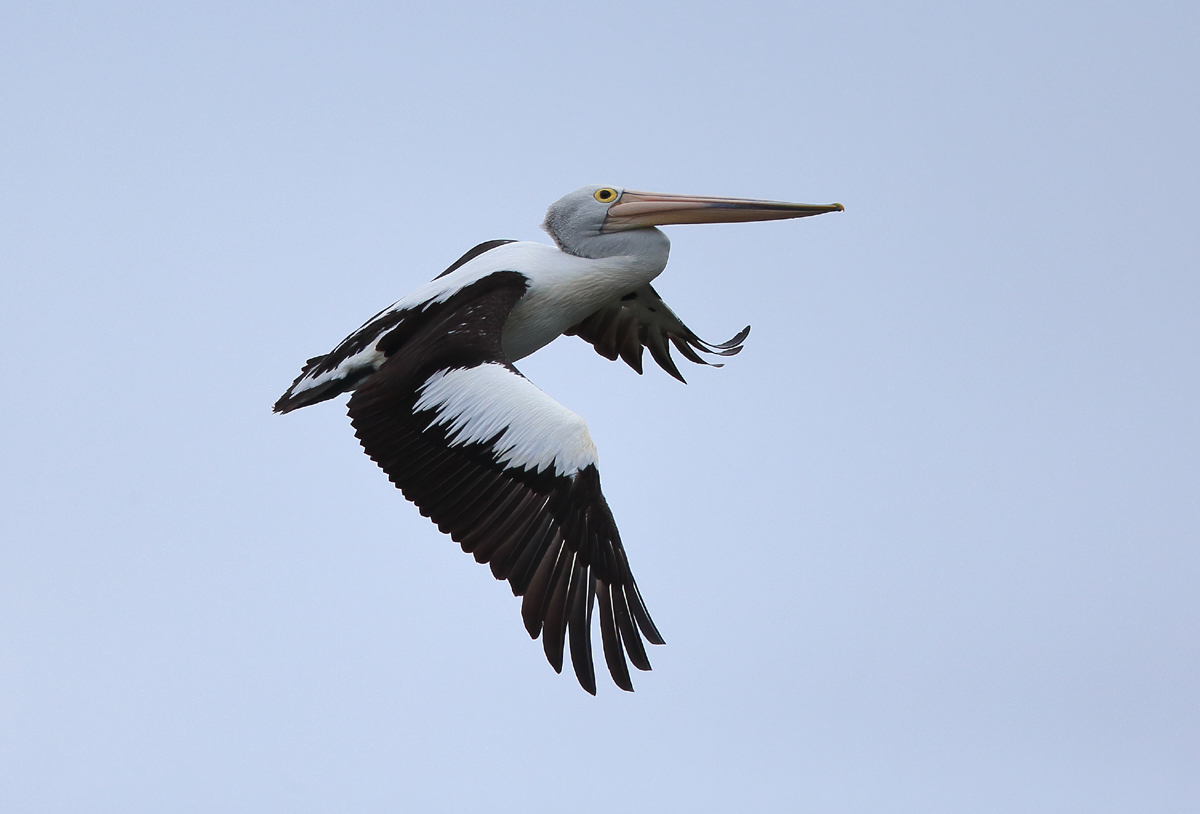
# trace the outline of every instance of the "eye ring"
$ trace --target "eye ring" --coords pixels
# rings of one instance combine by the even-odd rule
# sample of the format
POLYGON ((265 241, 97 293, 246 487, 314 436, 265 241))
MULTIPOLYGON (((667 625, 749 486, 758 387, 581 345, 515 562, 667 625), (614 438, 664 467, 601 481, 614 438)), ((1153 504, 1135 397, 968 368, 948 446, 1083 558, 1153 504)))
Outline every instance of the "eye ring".
POLYGON ((594 197, 597 201, 605 204, 614 202, 619 196, 618 192, 614 189, 610 188, 603 188, 598 190, 594 193, 594 197))

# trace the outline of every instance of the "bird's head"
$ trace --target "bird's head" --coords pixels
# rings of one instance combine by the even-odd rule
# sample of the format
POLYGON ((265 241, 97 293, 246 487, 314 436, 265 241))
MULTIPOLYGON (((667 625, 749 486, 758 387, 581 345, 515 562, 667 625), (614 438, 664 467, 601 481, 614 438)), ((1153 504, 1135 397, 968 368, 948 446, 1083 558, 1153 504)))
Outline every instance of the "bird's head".
POLYGON ((563 197, 549 207, 542 229, 549 233, 563 251, 583 257, 607 257, 633 253, 648 240, 661 243, 666 240, 654 226, 693 223, 745 222, 797 218, 844 210, 841 204, 816 205, 747 199, 692 196, 639 192, 611 186, 585 186, 563 197))

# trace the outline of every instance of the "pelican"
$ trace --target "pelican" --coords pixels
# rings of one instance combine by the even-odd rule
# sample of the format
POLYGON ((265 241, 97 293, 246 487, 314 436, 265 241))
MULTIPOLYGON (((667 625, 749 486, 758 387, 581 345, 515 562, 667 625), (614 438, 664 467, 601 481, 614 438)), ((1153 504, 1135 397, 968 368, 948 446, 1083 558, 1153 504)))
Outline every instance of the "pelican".
POLYGON ((513 366, 561 335, 577 335, 610 360, 622 359, 641 375, 643 348, 671 376, 684 381, 668 350, 668 342, 692 363, 709 364, 699 353, 728 357, 741 351, 749 326, 724 343, 705 343, 680 320, 650 284, 666 267, 670 244, 658 225, 791 219, 844 210, 840 204, 816 205, 745 199, 645 193, 609 186, 586 186, 550 205, 543 226, 556 245, 498 239, 477 245, 431 281, 374 316, 325 355, 310 358, 273 408, 282 414, 350 392, 348 415, 364 451, 419 510, 522 598, 521 615, 531 638, 542 637, 544 653, 555 671, 561 673, 567 635, 574 673, 585 691, 596 694, 591 638, 593 610, 598 603, 603 656, 615 685, 632 692, 629 663, 643 672, 652 669, 643 643, 664 644, 638 590, 612 514, 601 491, 596 449, 583 419, 545 394, 513 366))

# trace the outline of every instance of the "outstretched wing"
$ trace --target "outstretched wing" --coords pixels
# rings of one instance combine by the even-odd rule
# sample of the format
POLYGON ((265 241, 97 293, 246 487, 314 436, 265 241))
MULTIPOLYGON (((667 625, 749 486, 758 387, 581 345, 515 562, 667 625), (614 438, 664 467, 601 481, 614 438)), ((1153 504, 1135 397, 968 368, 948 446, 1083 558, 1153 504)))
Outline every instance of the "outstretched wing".
POLYGON ((664 643, 642 603, 609 507, 601 493, 595 450, 583 420, 535 387, 505 359, 501 346, 501 329, 511 309, 526 291, 526 277, 516 272, 496 272, 465 287, 418 327, 407 327, 400 343, 382 339, 378 347, 388 356, 376 372, 360 384, 348 402, 349 416, 364 450, 419 509, 481 563, 489 563, 496 578, 508 580, 514 595, 523 596, 522 615, 531 637, 542 636, 545 654, 556 671, 561 671, 568 630, 572 664, 580 684, 593 695, 596 689, 591 647, 591 618, 598 599, 604 657, 616 685, 632 691, 626 658, 642 671, 650 668, 641 636, 656 644, 664 643))
POLYGON ((721 366, 704 360, 696 351, 721 356, 731 356, 739 353, 750 330, 749 325, 727 342, 716 344, 705 342, 689 329, 665 303, 651 285, 647 284, 604 306, 565 332, 566 335, 576 335, 593 345, 598 353, 611 360, 621 358, 639 374, 643 373, 642 362, 643 349, 648 348, 658 365, 681 382, 686 382, 671 357, 668 341, 688 360, 698 364, 721 366))

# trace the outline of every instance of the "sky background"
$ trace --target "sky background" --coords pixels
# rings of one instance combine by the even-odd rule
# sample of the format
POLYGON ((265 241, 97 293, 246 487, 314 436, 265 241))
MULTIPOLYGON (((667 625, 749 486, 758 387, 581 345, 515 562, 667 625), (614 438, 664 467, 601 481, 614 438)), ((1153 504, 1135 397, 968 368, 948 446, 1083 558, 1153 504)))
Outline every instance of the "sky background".
POLYGON ((0 8, 0 645, 0 809, 16 812, 297 812, 438 811, 1171 812, 1200 810, 1200 14, 1191 3, 558 3, 4 3, 0 8), (641 377, 568 337, 521 363, 523 373, 586 419, 600 450, 604 485, 648 606, 666 639, 629 696, 602 677, 596 699, 550 668, 519 622, 519 601, 408 505, 357 446, 340 400, 280 418, 269 409, 303 364, 486 238, 536 239, 547 204, 592 182, 654 191, 845 203, 845 213, 794 222, 668 227, 674 252, 657 288, 693 330, 715 342, 753 324, 745 351, 721 370, 686 367, 686 388, 655 367, 641 377))

